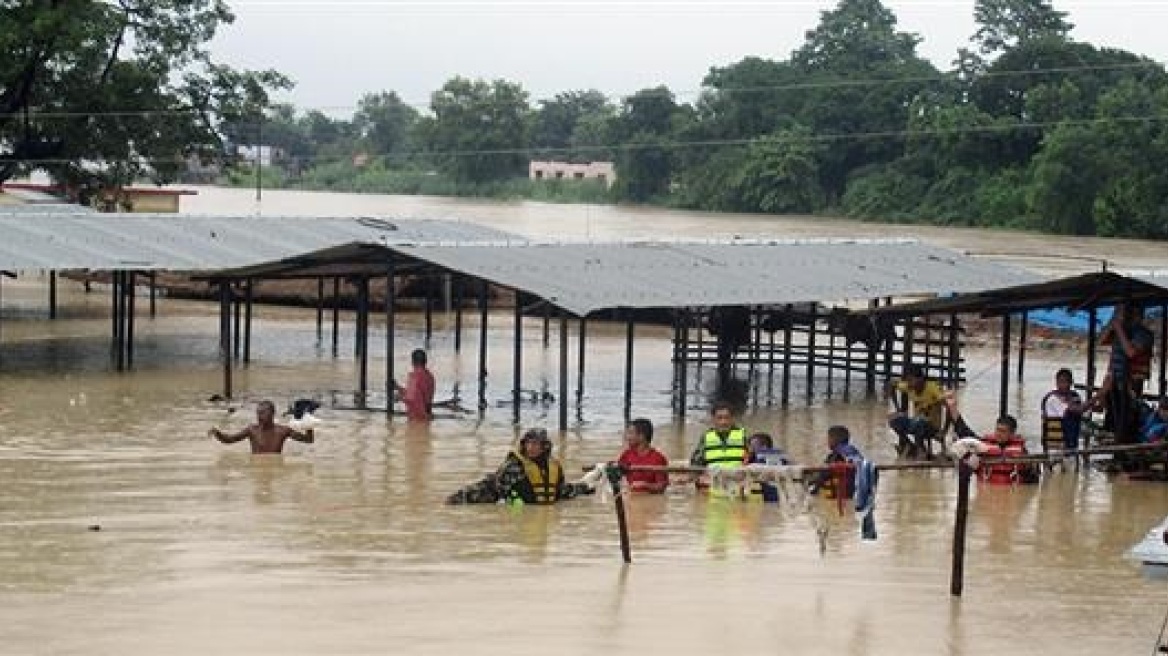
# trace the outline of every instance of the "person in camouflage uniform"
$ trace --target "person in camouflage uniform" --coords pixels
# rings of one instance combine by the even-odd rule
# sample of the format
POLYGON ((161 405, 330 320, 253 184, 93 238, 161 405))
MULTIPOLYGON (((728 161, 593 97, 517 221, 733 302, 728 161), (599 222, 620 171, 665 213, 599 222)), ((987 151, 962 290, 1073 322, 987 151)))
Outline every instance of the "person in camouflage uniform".
POLYGON ((502 502, 519 504, 523 503, 549 505, 561 500, 592 493, 593 489, 584 482, 565 482, 562 464, 551 455, 552 444, 544 429, 533 429, 526 432, 520 440, 518 447, 509 453, 498 470, 482 479, 459 490, 447 498, 447 504, 473 504, 502 502))

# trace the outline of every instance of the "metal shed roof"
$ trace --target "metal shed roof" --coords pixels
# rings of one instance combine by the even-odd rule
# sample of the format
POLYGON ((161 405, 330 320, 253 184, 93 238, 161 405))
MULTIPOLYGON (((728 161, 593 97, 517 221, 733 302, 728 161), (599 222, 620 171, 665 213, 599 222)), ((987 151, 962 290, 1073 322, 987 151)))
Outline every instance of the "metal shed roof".
POLYGON ((403 244, 452 241, 467 242, 515 238, 508 233, 470 223, 440 220, 402 220, 366 217, 330 218, 225 216, 195 216, 168 214, 47 213, 35 211, 0 213, 0 270, 34 269, 161 270, 197 272, 244 266, 357 241, 380 244, 403 244))
POLYGON ((950 298, 933 299, 878 309, 877 313, 907 316, 920 316, 929 314, 976 313, 985 316, 997 316, 1031 310, 1058 308, 1081 310, 1124 303, 1135 303, 1140 305, 1161 304, 1168 302, 1168 276, 1127 276, 1114 272, 1105 271, 1084 274, 1040 282, 986 289, 978 292, 961 294, 950 298))
POLYGON ((517 242, 465 244, 356 244, 239 270, 219 272, 227 276, 286 277, 351 273, 384 274, 388 257, 395 256, 400 266, 431 266, 481 279, 538 296, 579 317, 601 309, 649 309, 866 300, 887 296, 921 296, 973 291, 1036 282, 1039 276, 993 262, 980 261, 953 251, 909 240, 803 240, 791 241, 572 243, 517 242))

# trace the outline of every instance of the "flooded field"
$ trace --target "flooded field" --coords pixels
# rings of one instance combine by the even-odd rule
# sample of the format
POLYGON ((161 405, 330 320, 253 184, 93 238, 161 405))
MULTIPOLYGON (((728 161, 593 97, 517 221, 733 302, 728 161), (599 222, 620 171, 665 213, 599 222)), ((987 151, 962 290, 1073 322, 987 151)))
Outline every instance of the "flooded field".
MULTIPOLYGON (((219 388, 214 305, 163 299, 157 319, 140 319, 135 372, 110 373, 108 295, 63 282, 61 319, 44 320, 44 282, 33 275, 4 283, 4 321, 0 360, 0 654, 584 654, 1054 654, 1150 654, 1168 602, 1164 581, 1147 581, 1122 554, 1168 512, 1168 486, 1091 474, 1055 473, 1037 487, 975 489, 971 510, 965 598, 953 601, 947 592, 956 479, 949 471, 885 474, 877 502, 878 542, 860 542, 857 521, 823 505, 831 529, 823 556, 808 518, 780 507, 705 501, 679 486, 663 497, 637 497, 629 504, 634 563, 621 565, 612 506, 587 497, 550 508, 446 507, 444 496, 496 466, 512 444, 509 320, 492 318, 486 413, 439 419, 424 430, 380 414, 347 410, 356 379, 351 324, 343 323, 338 358, 318 342, 312 311, 260 307, 250 366, 236 373, 242 399, 228 406, 207 401, 219 388), (261 397, 281 405, 308 394, 326 398, 317 445, 291 447, 284 457, 250 457, 243 445, 223 446, 205 437, 209 427, 242 428, 261 397)), ((1154 268, 1168 260, 1163 244, 1066 239, 992 232, 920 230, 835 221, 704 215, 598 207, 476 203, 431 199, 265 192, 264 214, 374 214, 459 217, 545 238, 907 236, 983 252, 1053 252, 1107 258, 1129 267, 1154 268)), ((821 459, 826 427, 846 423, 869 457, 893 458, 882 402, 842 398, 840 377, 830 400, 820 379, 812 404, 783 408, 766 396, 766 370, 753 381, 761 391, 744 425, 772 432, 803 463, 821 459)), ((619 449, 624 327, 590 326, 585 395, 557 449, 570 471, 614 457, 619 449)), ((633 411, 659 423, 655 444, 673 459, 685 459, 699 434, 713 371, 696 380, 689 422, 670 423, 669 331, 639 328, 633 411)), ((477 339, 455 354, 448 316, 438 315, 430 353, 441 399, 457 386, 469 406, 476 397, 477 339)), ((1082 372, 1085 354, 1066 347, 1029 353, 1026 384, 1010 398, 1025 435, 1037 436, 1037 406, 1055 367, 1069 365, 1082 372)), ((996 353, 973 351, 963 401, 975 427, 988 427, 997 401, 996 353)), ((524 332, 525 386, 558 390, 558 336, 546 350, 534 318, 524 332)), ((252 212, 250 191, 204 189, 185 206, 191 212, 252 212)), ((423 343, 420 317, 399 317, 398 354, 423 343)), ((556 406, 524 405, 522 425, 555 427, 556 406)), ((384 369, 383 326, 373 318, 371 380, 380 381, 384 369)), ((478 336, 474 316, 465 329, 478 336)))

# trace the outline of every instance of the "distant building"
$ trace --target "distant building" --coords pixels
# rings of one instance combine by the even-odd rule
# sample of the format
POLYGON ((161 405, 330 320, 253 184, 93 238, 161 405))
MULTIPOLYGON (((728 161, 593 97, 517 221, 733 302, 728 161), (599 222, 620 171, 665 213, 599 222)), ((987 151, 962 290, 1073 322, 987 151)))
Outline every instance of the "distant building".
MULTIPOLYGON (((100 211, 132 212, 141 213, 177 213, 180 208, 180 197, 187 195, 196 195, 194 190, 154 187, 122 187, 117 189, 99 190, 87 199, 89 206, 100 211)), ((0 185, 0 190, 9 196, 8 201, 25 204, 55 203, 64 200, 68 202, 80 202, 83 195, 78 189, 63 189, 60 185, 26 182, 7 182, 0 185)))
POLYGON ((283 149, 271 146, 263 145, 258 146, 252 145, 236 145, 236 155, 241 161, 253 163, 258 159, 261 166, 271 166, 273 162, 284 159, 286 154, 283 149))
POLYGON ((535 180, 574 179, 580 180, 587 179, 597 179, 611 187, 615 179, 614 163, 607 161, 603 161, 584 163, 575 163, 552 161, 531 161, 529 165, 529 178, 535 180))

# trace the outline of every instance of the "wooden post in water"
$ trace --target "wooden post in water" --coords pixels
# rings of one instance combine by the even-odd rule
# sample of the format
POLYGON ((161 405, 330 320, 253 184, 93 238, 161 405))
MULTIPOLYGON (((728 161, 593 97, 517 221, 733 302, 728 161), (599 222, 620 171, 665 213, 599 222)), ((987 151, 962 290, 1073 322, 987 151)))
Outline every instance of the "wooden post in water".
POLYGON ((961 360, 960 349, 960 327, 959 320, 956 314, 951 314, 949 325, 949 383, 950 387, 955 389, 958 385, 960 381, 960 364, 961 360))
POLYGON ((1087 369, 1086 391, 1088 400, 1093 395, 1095 390, 1096 368, 1096 351, 1098 335, 1097 330, 1097 308, 1091 308, 1088 314, 1088 322, 1087 369))
POLYGON ((236 360, 240 360, 241 356, 242 336, 242 298, 233 286, 232 293, 233 323, 233 355, 236 360))
POLYGON ((972 469, 964 462, 959 462, 958 467, 958 494, 955 513, 954 533, 952 555, 951 582, 950 590, 952 596, 960 597, 963 593, 964 577, 964 567, 966 543, 966 531, 969 500, 970 482, 972 475, 972 469))
POLYGON ((836 336, 832 318, 832 313, 830 310, 827 316, 826 335, 828 343, 827 362, 827 398, 832 398, 834 391, 834 384, 836 361, 836 336))
MULTIPOLYGON (((679 374, 678 388, 679 392, 677 416, 682 419, 686 416, 688 400, 688 365, 687 356, 689 349, 689 330, 692 317, 688 309, 683 310, 680 332, 681 346, 680 344, 681 357, 679 363, 679 374)), ((702 329, 699 322, 698 333, 700 339, 702 329)), ((700 383, 700 366, 696 378, 700 383)))
POLYGON ((624 503, 624 498, 621 492, 623 473, 620 467, 611 464, 605 467, 605 473, 613 490, 615 510, 618 524, 618 533, 623 562, 627 564, 631 563, 631 548, 628 530, 626 513, 624 503))
POLYGON ((367 406, 368 396, 368 370, 369 350, 368 345, 370 296, 369 289, 369 279, 366 275, 358 279, 357 299, 358 311, 356 336, 358 356, 358 407, 363 409, 367 406))
POLYGON ((149 314, 152 319, 156 317, 156 294, 157 296, 156 272, 152 271, 149 274, 149 314))
POLYGON ((425 306, 424 319, 425 323, 424 330, 424 342, 426 347, 429 348, 431 343, 433 328, 433 279, 430 277, 426 279, 425 288, 425 306))

